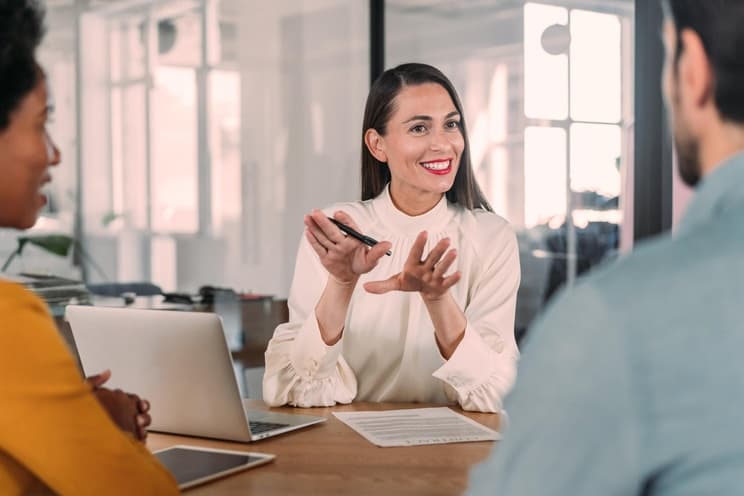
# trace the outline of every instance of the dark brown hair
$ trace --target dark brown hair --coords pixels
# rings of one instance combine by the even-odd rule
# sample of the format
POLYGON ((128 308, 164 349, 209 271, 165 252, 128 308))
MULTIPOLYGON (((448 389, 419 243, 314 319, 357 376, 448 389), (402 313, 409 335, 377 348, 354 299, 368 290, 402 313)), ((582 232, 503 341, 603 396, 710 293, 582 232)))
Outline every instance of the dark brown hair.
POLYGON ((364 137, 367 130, 374 129, 383 137, 386 133, 388 123, 394 111, 394 101, 404 87, 432 83, 439 84, 447 91, 461 117, 461 130, 464 140, 464 147, 453 185, 445 194, 449 202, 458 204, 470 210, 478 208, 493 211, 478 185, 471 164, 468 137, 464 120, 463 108, 454 86, 444 74, 434 67, 419 63, 407 63, 388 70, 379 76, 372 85, 366 103, 363 121, 362 144, 362 200, 372 199, 379 195, 391 180, 391 175, 387 164, 376 159, 367 148, 364 137))
POLYGON ((744 22, 744 2, 737 0, 663 0, 662 4, 666 17, 674 22, 677 36, 674 66, 676 75, 676 68, 685 47, 681 36, 682 30, 691 29, 699 35, 713 70, 715 80, 714 93, 716 107, 724 119, 740 124, 744 124, 744 67, 741 54, 744 49, 744 32, 741 27, 744 22))

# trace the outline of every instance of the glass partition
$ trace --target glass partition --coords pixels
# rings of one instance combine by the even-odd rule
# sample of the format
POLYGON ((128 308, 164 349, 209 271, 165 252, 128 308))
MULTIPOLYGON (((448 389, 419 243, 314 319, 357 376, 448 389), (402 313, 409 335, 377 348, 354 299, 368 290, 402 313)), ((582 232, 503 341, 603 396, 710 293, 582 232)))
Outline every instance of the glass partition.
POLYGON ((452 79, 463 101, 470 134, 473 162, 478 179, 496 212, 508 219, 518 230, 522 268, 522 283, 518 299, 517 331, 522 332, 557 289, 598 264, 617 255, 620 244, 620 228, 624 222, 623 207, 633 200, 627 179, 631 177, 632 72, 633 2, 601 0, 552 0, 541 2, 505 1, 435 1, 386 0, 386 66, 391 67, 403 62, 418 61, 436 65, 452 79))

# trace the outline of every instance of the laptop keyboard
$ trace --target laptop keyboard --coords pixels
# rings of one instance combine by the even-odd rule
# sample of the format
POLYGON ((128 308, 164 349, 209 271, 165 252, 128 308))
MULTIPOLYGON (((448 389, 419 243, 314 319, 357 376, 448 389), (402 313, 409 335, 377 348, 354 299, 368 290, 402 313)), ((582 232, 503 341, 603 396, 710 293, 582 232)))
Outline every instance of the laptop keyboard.
POLYGON ((255 421, 249 421, 250 430, 252 434, 259 434, 274 430, 283 428, 289 426, 289 424, 278 423, 255 421))

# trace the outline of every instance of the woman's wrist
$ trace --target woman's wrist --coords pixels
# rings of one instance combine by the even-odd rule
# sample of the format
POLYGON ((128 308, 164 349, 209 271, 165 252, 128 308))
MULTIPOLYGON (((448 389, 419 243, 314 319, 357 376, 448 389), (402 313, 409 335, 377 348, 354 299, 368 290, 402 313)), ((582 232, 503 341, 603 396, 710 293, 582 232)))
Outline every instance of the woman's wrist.
POLYGON ((428 306, 434 307, 437 306, 449 306, 453 304, 457 305, 456 304, 449 289, 447 289, 442 292, 434 294, 427 294, 422 291, 419 292, 424 303, 428 306))
POLYGON ((354 288, 360 277, 357 275, 352 276, 350 279, 346 280, 338 278, 331 274, 329 274, 328 280, 328 284, 334 286, 339 289, 345 289, 354 288))
POLYGON ((438 294, 434 295, 428 295, 422 292, 420 294, 425 304, 429 305, 433 305, 442 304, 448 295, 449 291, 448 290, 443 293, 438 294))
POLYGON ((329 274, 325 289, 316 307, 316 315, 322 339, 326 345, 333 346, 341 337, 349 304, 358 280, 358 276, 350 281, 337 280, 333 275, 329 274))
POLYGON ((464 328, 461 332, 454 336, 444 336, 443 333, 437 333, 435 330, 435 339, 441 355, 448 361, 457 349, 464 336, 465 331, 464 328))
POLYGON ((422 298, 434 326, 436 341, 442 355, 445 359, 449 359, 463 339, 467 321, 463 313, 449 291, 447 291, 440 296, 433 298, 427 298, 422 293, 422 298))

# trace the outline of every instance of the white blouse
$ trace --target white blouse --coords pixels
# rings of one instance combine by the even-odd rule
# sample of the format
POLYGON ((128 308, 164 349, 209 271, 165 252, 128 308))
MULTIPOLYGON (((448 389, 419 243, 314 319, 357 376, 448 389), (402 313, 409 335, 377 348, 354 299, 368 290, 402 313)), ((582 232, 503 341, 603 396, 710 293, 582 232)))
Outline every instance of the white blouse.
POLYGON ((265 353, 266 369, 263 381, 263 398, 269 405, 326 406, 353 401, 394 402, 458 403, 465 411, 500 412, 502 399, 514 383, 519 354, 514 337, 515 306, 520 274, 516 236, 508 223, 498 215, 481 210, 471 211, 442 199, 434 209, 420 216, 408 216, 395 208, 387 188, 376 199, 360 202, 337 204, 323 210, 328 216, 341 209, 351 216, 365 235, 392 243, 392 256, 384 256, 371 272, 361 276, 351 299, 341 340, 332 346, 325 345, 319 330, 315 309, 327 282, 328 274, 305 237, 300 242, 289 300, 289 322, 277 327, 265 353), (449 360, 442 358, 437 345, 432 322, 419 293, 394 291, 380 296, 368 293, 363 288, 364 282, 385 279, 401 271, 416 237, 423 229, 429 233, 425 254, 442 238, 451 237, 451 248, 457 248, 458 257, 448 273, 460 270, 463 278, 449 290, 468 320, 464 336, 449 360))

